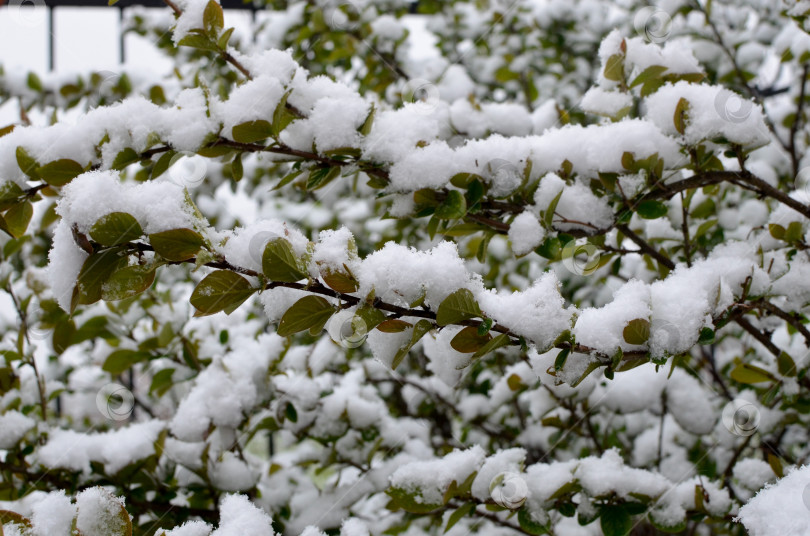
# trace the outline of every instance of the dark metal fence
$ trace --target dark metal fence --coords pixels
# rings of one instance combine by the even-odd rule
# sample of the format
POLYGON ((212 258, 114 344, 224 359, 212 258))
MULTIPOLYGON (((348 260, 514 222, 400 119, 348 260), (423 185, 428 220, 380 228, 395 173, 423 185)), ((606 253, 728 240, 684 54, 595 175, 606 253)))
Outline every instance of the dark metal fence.
MULTIPOLYGON (((5 5, 10 9, 14 8, 21 9, 32 9, 45 7, 47 11, 47 49, 48 69, 53 71, 55 66, 55 26, 54 17, 56 8, 77 7, 114 9, 118 10, 119 20, 123 21, 125 8, 137 6, 155 8, 163 8, 167 5, 161 0, 120 0, 111 8, 107 0, 0 0, 0 7, 5 5)), ((255 12, 264 8, 257 7, 251 2, 246 2, 242 0, 219 0, 224 9, 251 11, 255 17, 255 12)), ((126 49, 123 32, 119 32, 119 60, 122 64, 126 59, 126 49)))

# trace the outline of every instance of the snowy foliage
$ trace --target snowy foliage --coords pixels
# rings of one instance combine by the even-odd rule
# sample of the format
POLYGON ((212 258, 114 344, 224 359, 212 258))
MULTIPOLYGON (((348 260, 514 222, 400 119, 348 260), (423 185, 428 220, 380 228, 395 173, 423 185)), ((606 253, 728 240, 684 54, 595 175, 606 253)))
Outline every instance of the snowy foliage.
POLYGON ((0 535, 141 534, 172 536, 449 534, 618 535, 655 533, 805 535, 810 525, 810 418, 810 282, 810 176, 807 78, 810 74, 810 3, 755 0, 639 2, 598 0, 421 0, 414 16, 405 0, 267 2, 249 33, 232 29, 217 0, 174 0, 163 11, 127 9, 127 30, 154 38, 176 67, 171 72, 123 72, 114 79, 0 71, 0 104, 20 106, 20 122, 0 129, 0 314, 0 535))

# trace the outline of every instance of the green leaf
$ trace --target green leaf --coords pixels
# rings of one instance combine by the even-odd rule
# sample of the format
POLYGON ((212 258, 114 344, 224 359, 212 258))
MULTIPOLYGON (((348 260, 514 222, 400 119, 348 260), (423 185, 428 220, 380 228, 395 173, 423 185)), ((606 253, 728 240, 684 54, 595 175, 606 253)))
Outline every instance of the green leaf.
POLYGON ((0 228, 16 239, 24 235, 33 215, 33 206, 31 202, 26 200, 13 206, 7 210, 0 220, 0 228))
POLYGON ((601 508, 600 525, 604 536, 627 536, 633 528, 632 518, 626 508, 620 505, 608 505, 601 508))
POLYGON ((801 240, 803 236, 803 231, 801 222, 794 221, 789 224, 785 232, 784 240, 789 243, 793 243, 797 242, 801 240))
POLYGON ((698 344, 704 345, 711 344, 715 341, 715 331, 708 327, 703 327, 699 335, 698 344))
POLYGON ((356 310, 355 316, 363 321, 366 332, 370 331, 385 321, 387 318, 383 312, 369 305, 364 305, 356 310))
POLYGON ((752 384, 771 381, 775 380, 771 374, 765 370, 750 364, 744 363, 740 363, 731 371, 730 375, 731 379, 744 384, 752 384))
POLYGON ((517 374, 511 374, 507 379, 507 384, 511 391, 518 391, 526 387, 526 386, 521 377, 517 374))
POLYGON ((42 81, 36 73, 32 71, 28 73, 27 78, 27 86, 31 89, 38 92, 42 92, 43 88, 42 81))
POLYGON ((92 239, 103 246, 111 247, 133 241, 139 238, 143 235, 143 231, 139 223, 134 217, 127 213, 121 212, 112 212, 100 218, 94 223, 89 232, 92 239))
POLYGON ((174 158, 178 152, 170 150, 162 154, 153 166, 150 178, 154 180, 162 175, 170 166, 174 158))
POLYGON ((549 533, 548 529, 541 524, 536 522, 532 519, 531 514, 527 507, 523 506, 518 512, 517 516, 519 525, 524 532, 534 536, 541 536, 549 533))
POLYGON ((482 337, 489 333, 492 328, 493 324, 493 320, 490 318, 485 318, 477 328, 477 335, 482 337))
POLYGON ((277 137, 296 117, 290 113, 287 107, 287 101, 289 96, 292 92, 292 90, 287 90, 275 107, 273 115, 273 121, 271 127, 271 132, 274 137, 277 137))
POLYGON ((22 147, 18 146, 16 149, 16 158, 19 168, 29 177, 36 180, 40 180, 37 170, 40 166, 36 160, 22 147))
POLYGON ((604 75, 606 79, 618 82, 624 81, 624 56, 621 54, 614 54, 609 57, 606 63, 604 71, 604 75))
POLYGON ((359 283, 347 268, 345 271, 331 269, 331 268, 326 267, 321 269, 321 276, 326 284, 332 289, 342 293, 352 293, 357 291, 359 287, 359 283))
POLYGON ((307 277, 307 273, 301 262, 296 256, 289 241, 283 238, 278 237, 270 240, 265 247, 262 257, 262 270, 265 276, 272 281, 289 282, 295 282, 307 277))
POLYGON ((684 134, 688 117, 689 103, 685 98, 680 98, 676 106, 673 119, 674 125, 677 132, 682 135, 684 134))
POLYGON ((216 36, 224 26, 224 15, 222 7, 214 0, 209 0, 204 11, 203 18, 203 22, 206 30, 216 36))
POLYGON ((398 333, 404 331, 409 328, 414 326, 413 325, 405 321, 398 319, 389 319, 379 323, 375 328, 384 333, 398 333))
POLYGON ((493 338, 486 344, 479 349, 472 357, 474 358, 478 358, 490 353, 499 348, 507 345, 511 342, 509 336, 504 333, 501 333, 493 338))
POLYGON ((11 207, 16 204, 24 194, 24 192, 20 186, 13 182, 9 181, 0 184, 0 211, 3 211, 11 207))
POLYGON ((548 229, 552 229, 554 213, 564 191, 562 188, 559 193, 556 195, 547 208, 544 213, 544 226, 548 229))
POLYGON ((122 170, 128 166, 137 162, 141 159, 140 155, 133 149, 129 147, 124 149, 116 155, 112 165, 112 169, 117 170, 122 170))
POLYGON ((154 281, 157 267, 154 265, 133 265, 131 266, 126 266, 114 272, 102 286, 102 298, 106 301, 115 301, 130 298, 143 292, 149 288, 154 281))
POLYGON ((462 218, 466 213, 467 208, 466 204, 466 200, 463 194, 457 190, 451 190, 448 194, 446 199, 439 204, 435 210, 435 216, 440 219, 450 220, 462 218))
POLYGON ((187 35, 181 39, 178 43, 179 46, 188 46, 194 48, 215 52, 220 52, 217 44, 208 37, 204 35, 196 34, 192 33, 187 35))
POLYGON ((285 418, 291 422, 296 423, 298 419, 297 411, 292 403, 288 402, 285 408, 285 418))
POLYGON ((655 79, 660 77, 663 73, 667 71, 667 67, 659 65, 652 65, 640 73, 632 82, 629 86, 631 88, 655 79))
POLYGON ((450 294, 439 306, 436 319, 439 326, 444 326, 461 322, 468 319, 482 316, 481 311, 470 290, 463 288, 450 294))
POLYGON ((370 110, 365 120, 359 129, 360 134, 367 137, 370 133, 376 113, 376 106, 372 103, 370 110))
POLYGON ((273 190, 277 190, 288 184, 303 173, 305 171, 302 169, 295 169, 281 179, 278 184, 271 189, 273 190))
POLYGON ((267 139, 271 136, 273 131, 271 125, 268 121, 260 119, 239 124, 232 128, 232 138, 236 141, 242 143, 252 143, 267 139))
POLYGON ((103 370, 113 375, 118 375, 129 369, 133 365, 140 362, 149 360, 150 354, 146 352, 137 351, 129 349, 120 349, 112 352, 105 361, 102 367, 103 370))
POLYGON ((623 332, 623 338, 628 344, 639 345, 646 343, 649 338, 650 332, 650 323, 647 319, 639 318, 630 321, 624 329, 623 332))
POLYGON ((60 159, 49 163, 37 169, 37 174, 46 182, 52 186, 60 187, 68 183, 74 178, 84 172, 84 168, 76 161, 69 159, 60 159))
POLYGON ((218 48, 225 50, 227 47, 231 37, 235 29, 233 27, 224 31, 217 41, 218 48))
POLYGON ((322 325, 334 314, 335 310, 331 304, 325 299, 319 296, 310 295, 300 299, 287 310, 282 317, 278 327, 277 333, 281 336, 289 336, 301 331, 307 330, 317 325, 322 325))
POLYGON ((463 353, 472 353, 476 352, 486 345, 492 338, 488 333, 484 335, 479 335, 476 327, 467 326, 458 332, 450 342, 451 347, 457 351, 463 353))
POLYGON ((203 245, 204 241, 201 235, 191 229, 185 228, 180 228, 151 234, 148 237, 150 243, 158 255, 167 260, 174 262, 180 262, 193 258, 203 245))
POLYGON ((785 236, 786 232, 785 228, 778 224, 769 224, 768 227, 770 235, 774 238, 779 240, 783 240, 785 236))
POLYGON ((243 178, 244 174, 244 169, 242 159, 242 153, 238 153, 234 159, 231 163, 231 175, 234 181, 238 182, 243 178))
POLYGON ((340 174, 340 167, 319 166, 312 170, 311 171, 306 183, 306 190, 316 190, 325 186, 340 174))
POLYGON ((790 355, 783 351, 780 354, 777 359, 778 369, 780 374, 787 377, 794 377, 797 375, 797 371, 795 362, 790 355))
POLYGON ((77 279, 77 299, 76 304, 92 304, 102 299, 102 288, 112 274, 127 263, 127 258, 120 255, 120 249, 107 249, 91 254, 84 262, 77 279))
POLYGON ((429 320, 421 319, 413 327, 411 340, 405 345, 399 349, 394 358, 391 365, 392 369, 396 369, 414 345, 427 333, 433 328, 432 324, 429 320))
POLYGON ((555 360, 554 367, 556 371, 561 370, 564 366, 568 356, 570 353, 570 348, 565 348, 559 352, 555 360))
POLYGON ((245 278, 233 272, 225 270, 218 270, 205 277, 197 286, 192 293, 190 302, 198 311, 197 316, 204 316, 223 311, 230 314, 250 296, 256 291, 245 278))
POLYGON ((444 532, 448 532, 457 522, 474 511, 475 509, 475 503, 466 503, 457 509, 449 516, 444 532))
POLYGON ((170 389, 173 384, 172 377, 175 371, 175 368, 168 368, 158 371, 153 377, 150 385, 149 392, 150 396, 154 392, 159 398, 170 389))
POLYGON ((560 240, 556 235, 551 237, 547 237, 542 244, 535 249, 535 252, 539 255, 547 259, 554 260, 560 257, 562 249, 562 244, 560 240))
POLYGON ((639 203, 636 207, 636 211, 643 219, 656 219, 664 216, 668 213, 668 208, 663 202, 654 200, 646 200, 639 203))

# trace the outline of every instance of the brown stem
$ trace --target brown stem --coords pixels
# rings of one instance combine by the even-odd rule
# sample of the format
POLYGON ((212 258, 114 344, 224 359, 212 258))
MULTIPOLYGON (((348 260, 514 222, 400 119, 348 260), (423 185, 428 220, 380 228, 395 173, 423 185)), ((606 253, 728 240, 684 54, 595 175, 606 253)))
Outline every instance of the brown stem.
POLYGON ((637 245, 642 252, 646 253, 655 259, 661 264, 670 270, 675 269, 675 264, 668 258, 656 250, 638 235, 631 230, 626 224, 622 224, 615 227, 637 245))

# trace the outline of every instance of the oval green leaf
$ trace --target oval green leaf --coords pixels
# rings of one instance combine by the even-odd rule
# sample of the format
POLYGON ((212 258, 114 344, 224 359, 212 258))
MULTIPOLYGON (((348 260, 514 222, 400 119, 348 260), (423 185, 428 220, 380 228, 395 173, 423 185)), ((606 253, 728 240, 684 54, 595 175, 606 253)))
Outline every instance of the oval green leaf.
POLYGON ((646 343, 649 338, 650 332, 650 322, 646 319, 639 318, 637 319, 631 320, 623 330, 623 338, 628 344, 639 345, 646 343))
POLYGON ((283 238, 273 238, 266 245, 262 257, 262 270, 265 276, 273 281, 288 282, 295 282, 307 277, 306 272, 300 261, 296 256, 289 241, 283 238))
POLYGON ((481 316, 481 311, 470 290, 463 288, 450 294, 439 306, 437 313, 437 322, 439 326, 444 326, 460 322, 472 318, 481 316))
POLYGON ((201 248, 204 242, 202 236, 191 229, 185 228, 181 228, 155 233, 149 235, 149 241, 157 254, 167 260, 175 262, 180 262, 193 258, 201 248))
POLYGON ((192 293, 190 302, 197 310, 196 316, 204 316, 223 311, 230 314, 252 294, 256 291, 245 278, 233 272, 225 270, 219 270, 208 275, 199 283, 192 293))
POLYGON ((280 336, 288 336, 301 331, 307 330, 317 325, 323 325, 328 318, 331 317, 335 310, 326 299, 319 296, 314 296, 310 295, 300 299, 287 310, 282 317, 277 332, 280 336))
POLYGON ((46 182, 52 186, 60 187, 66 184, 74 178, 84 172, 84 168, 76 161, 69 159, 60 159, 49 163, 37 169, 37 174, 46 182))
POLYGON ((130 298, 145 291, 151 286, 154 281, 157 267, 153 265, 149 266, 133 265, 131 266, 126 266, 114 272, 102 286, 102 298, 106 301, 115 301, 130 298))

